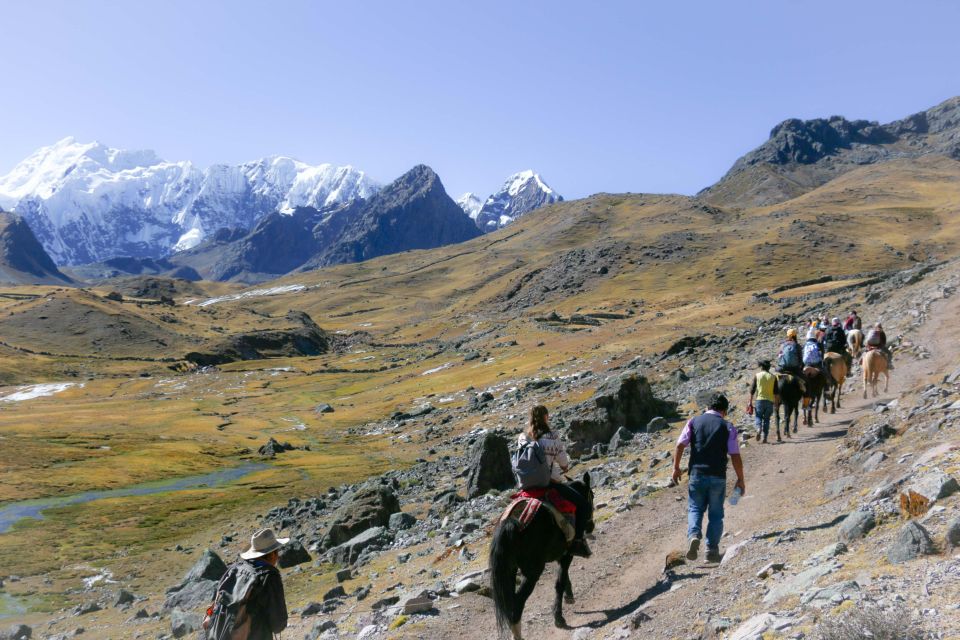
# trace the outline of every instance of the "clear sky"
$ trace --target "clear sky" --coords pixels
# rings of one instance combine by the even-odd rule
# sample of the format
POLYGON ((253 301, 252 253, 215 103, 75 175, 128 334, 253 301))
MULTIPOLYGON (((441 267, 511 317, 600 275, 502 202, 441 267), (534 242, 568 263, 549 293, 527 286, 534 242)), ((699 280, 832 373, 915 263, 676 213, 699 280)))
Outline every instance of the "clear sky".
POLYGON ((568 199, 600 191, 693 193, 719 178, 738 156, 762 142, 776 123, 788 117, 846 116, 887 121, 920 111, 960 92, 960 2, 946 1, 831 0, 567 1, 480 0, 190 1, 0 0, 0 175, 37 148, 69 135, 122 148, 153 148, 165 159, 235 163, 273 154, 289 155, 311 163, 350 163, 387 182, 418 162, 434 166, 452 196, 468 190, 488 195, 512 172, 532 167, 568 199))

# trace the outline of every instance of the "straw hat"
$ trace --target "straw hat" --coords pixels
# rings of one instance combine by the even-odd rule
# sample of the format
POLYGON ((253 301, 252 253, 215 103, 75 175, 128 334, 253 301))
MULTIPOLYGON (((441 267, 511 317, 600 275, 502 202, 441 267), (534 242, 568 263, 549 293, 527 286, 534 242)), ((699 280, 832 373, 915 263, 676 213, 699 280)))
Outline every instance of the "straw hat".
POLYGON ((251 536, 251 546, 249 550, 240 554, 241 559, 250 560, 259 558, 269 554, 278 549, 289 542, 290 538, 277 538, 273 530, 268 528, 258 531, 251 536))

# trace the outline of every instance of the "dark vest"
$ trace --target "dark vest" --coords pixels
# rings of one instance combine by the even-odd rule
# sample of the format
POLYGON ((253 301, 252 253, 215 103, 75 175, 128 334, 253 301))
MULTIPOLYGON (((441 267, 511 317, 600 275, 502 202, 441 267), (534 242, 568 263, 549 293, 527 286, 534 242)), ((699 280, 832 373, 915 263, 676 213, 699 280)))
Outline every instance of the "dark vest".
POLYGON ((729 430, 726 422, 721 416, 710 413, 705 413, 693 419, 691 431, 689 472, 691 477, 695 475, 704 475, 725 478, 728 459, 728 446, 729 430))

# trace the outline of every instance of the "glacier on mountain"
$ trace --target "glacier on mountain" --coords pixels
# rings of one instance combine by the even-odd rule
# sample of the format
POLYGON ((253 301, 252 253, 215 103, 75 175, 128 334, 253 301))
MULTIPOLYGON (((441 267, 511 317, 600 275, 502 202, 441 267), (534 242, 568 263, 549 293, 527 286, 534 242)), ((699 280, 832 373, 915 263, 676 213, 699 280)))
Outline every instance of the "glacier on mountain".
POLYGON ((473 218, 480 230, 486 233, 494 231, 509 224, 519 217, 535 209, 564 200, 562 196, 549 187, 540 175, 531 170, 526 170, 510 176, 499 190, 482 202, 472 193, 464 194, 457 202, 465 212, 473 218))
POLYGON ((349 166, 311 165, 286 157, 275 156, 237 165, 216 164, 203 171, 188 161, 166 162, 151 151, 116 150, 99 143, 81 143, 67 137, 53 145, 39 149, 0 179, 0 207, 15 211, 25 218, 41 243, 58 265, 74 265, 100 261, 119 256, 159 258, 197 245, 220 228, 251 228, 261 217, 275 210, 291 211, 298 206, 323 207, 373 195, 380 187, 363 172, 349 166))

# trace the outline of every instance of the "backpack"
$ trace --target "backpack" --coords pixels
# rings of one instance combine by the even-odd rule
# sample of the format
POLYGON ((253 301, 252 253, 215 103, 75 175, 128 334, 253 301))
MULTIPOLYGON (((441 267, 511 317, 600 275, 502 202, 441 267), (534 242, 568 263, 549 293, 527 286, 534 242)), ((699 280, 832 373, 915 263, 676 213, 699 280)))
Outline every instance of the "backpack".
POLYGON ((828 351, 839 353, 843 353, 846 348, 846 342, 843 330, 839 327, 831 327, 827 332, 824 338, 825 346, 828 351))
POLYGON ((792 341, 789 341, 784 344, 780 358, 778 361, 778 366, 783 367, 798 367, 802 366, 802 363, 798 344, 792 341))
POLYGON ((543 488, 549 486, 551 475, 551 469, 547 462, 546 453, 538 441, 528 441, 521 444, 517 451, 512 455, 512 469, 517 481, 518 486, 522 489, 543 488))
POLYGON ((218 584, 213 603, 207 611, 203 624, 202 640, 247 640, 250 633, 252 620, 248 612, 247 607, 259 579, 259 575, 255 566, 248 562, 241 560, 230 566, 218 584))
POLYGON ((803 352, 803 364, 809 366, 819 366, 822 361, 821 353, 819 347, 815 341, 809 341, 804 345, 803 352))

